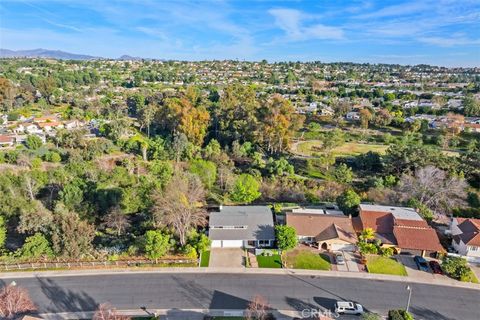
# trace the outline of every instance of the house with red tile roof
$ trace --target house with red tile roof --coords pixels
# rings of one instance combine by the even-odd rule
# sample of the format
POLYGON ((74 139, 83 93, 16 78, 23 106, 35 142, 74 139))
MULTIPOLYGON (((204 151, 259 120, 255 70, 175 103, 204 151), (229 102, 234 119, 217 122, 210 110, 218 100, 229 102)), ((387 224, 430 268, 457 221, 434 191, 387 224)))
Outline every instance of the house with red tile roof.
POLYGON ((480 219, 464 218, 452 218, 450 229, 451 234, 453 238, 452 245, 453 247, 459 254, 468 258, 472 258, 480 260, 480 219))
POLYGON ((8 135, 0 135, 0 148, 3 147, 12 147, 14 144, 14 138, 12 136, 8 135))
POLYGON ((429 226, 427 222, 418 214, 414 208, 376 205, 364 204, 360 204, 359 216, 355 218, 354 224, 356 231, 360 233, 363 229, 370 228, 375 231, 376 238, 380 241, 382 246, 394 248, 397 253, 407 253, 423 256, 445 251, 440 242, 437 234, 435 230, 429 226))

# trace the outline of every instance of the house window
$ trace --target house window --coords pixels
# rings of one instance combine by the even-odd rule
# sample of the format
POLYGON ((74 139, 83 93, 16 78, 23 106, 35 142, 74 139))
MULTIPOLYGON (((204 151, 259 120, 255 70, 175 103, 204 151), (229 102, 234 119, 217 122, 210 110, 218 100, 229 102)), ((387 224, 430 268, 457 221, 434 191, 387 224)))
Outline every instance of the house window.
POLYGON ((269 246, 270 244, 270 240, 258 240, 258 246, 269 246))
POLYGON ((476 251, 480 248, 476 246, 473 246, 469 248, 471 252, 472 251, 476 251))

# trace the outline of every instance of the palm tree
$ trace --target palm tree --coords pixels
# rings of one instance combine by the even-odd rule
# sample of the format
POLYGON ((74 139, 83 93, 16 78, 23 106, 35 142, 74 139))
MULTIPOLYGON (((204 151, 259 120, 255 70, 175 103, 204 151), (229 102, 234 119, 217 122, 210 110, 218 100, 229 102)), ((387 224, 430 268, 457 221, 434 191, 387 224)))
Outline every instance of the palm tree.
POLYGON ((375 231, 371 228, 366 228, 361 232, 360 239, 362 240, 366 242, 366 241, 371 240, 375 238, 375 231))

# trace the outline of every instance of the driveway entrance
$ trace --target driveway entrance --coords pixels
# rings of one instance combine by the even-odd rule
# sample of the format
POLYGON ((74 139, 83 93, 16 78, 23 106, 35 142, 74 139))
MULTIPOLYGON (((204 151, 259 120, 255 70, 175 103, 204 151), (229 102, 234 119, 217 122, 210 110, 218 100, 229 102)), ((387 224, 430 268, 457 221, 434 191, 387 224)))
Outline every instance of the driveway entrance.
POLYGON ((209 267, 240 268, 245 266, 244 250, 240 248, 212 248, 210 255, 209 267))

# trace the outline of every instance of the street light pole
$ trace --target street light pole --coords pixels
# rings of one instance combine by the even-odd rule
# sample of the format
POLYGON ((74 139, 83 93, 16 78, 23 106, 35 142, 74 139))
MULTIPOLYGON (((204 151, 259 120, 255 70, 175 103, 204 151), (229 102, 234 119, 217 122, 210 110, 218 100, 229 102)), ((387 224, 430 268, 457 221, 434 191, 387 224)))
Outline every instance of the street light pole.
POLYGON ((406 309, 407 314, 409 311, 410 304, 412 292, 412 287, 409 285, 407 285, 406 290, 410 291, 409 292, 407 304, 406 309))

